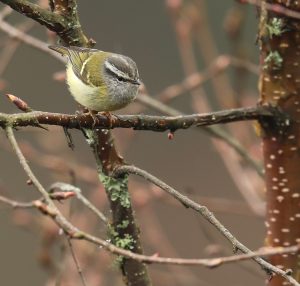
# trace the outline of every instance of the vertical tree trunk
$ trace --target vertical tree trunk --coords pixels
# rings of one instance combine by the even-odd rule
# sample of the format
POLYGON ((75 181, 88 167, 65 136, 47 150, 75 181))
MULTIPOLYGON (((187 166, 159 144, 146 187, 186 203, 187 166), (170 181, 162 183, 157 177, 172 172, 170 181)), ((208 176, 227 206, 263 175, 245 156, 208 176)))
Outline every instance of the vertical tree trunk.
MULTIPOLYGON (((278 108, 287 114, 287 119, 279 118, 277 122, 262 122, 263 151, 265 166, 266 194, 267 208, 266 221, 267 231, 266 246, 287 246, 294 245, 300 242, 300 125, 300 21, 266 10, 266 2, 262 2, 259 31, 259 39, 261 51, 261 75, 259 85, 262 105, 271 105, 278 108)), ((284 269, 291 269, 293 277, 300 281, 299 254, 294 253, 274 256, 269 260, 273 264, 284 269)), ((296 11, 300 11, 300 1, 278 0, 271 0, 268 4, 279 4, 296 11)), ((273 286, 287 284, 279 277, 275 277, 268 283, 273 286)))
MULTIPOLYGON (((89 139, 88 141, 92 148, 96 159, 98 172, 100 179, 104 185, 110 203, 112 214, 112 221, 110 227, 110 235, 113 243, 122 248, 141 254, 143 253, 142 246, 140 240, 140 231, 137 222, 136 222, 128 188, 128 182, 127 177, 115 179, 111 177, 111 173, 116 165, 120 165, 124 164, 124 160, 119 154, 114 143, 112 135, 110 131, 102 130, 93 130, 85 132, 89 139)), ((63 40, 66 45, 75 45, 89 47, 93 41, 89 40, 84 34, 81 28, 77 8, 77 2, 74 0, 49 0, 51 10, 56 14, 62 15, 69 24, 70 28, 60 33, 56 31, 59 37, 63 40)), ((123 276, 124 284, 131 286, 149 286, 151 283, 148 273, 147 268, 145 264, 136 260, 119 257, 118 262, 123 276)))

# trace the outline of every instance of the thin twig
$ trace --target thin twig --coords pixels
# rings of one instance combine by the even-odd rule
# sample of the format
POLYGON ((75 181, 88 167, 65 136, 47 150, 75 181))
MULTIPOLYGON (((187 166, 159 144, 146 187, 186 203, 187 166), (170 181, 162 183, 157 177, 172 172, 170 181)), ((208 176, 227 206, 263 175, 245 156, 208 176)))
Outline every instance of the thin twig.
POLYGON ((28 164, 18 144, 14 135, 13 130, 11 126, 6 126, 5 130, 6 132, 7 137, 14 151, 19 159, 20 163, 24 170, 27 175, 31 181, 32 183, 43 197, 43 198, 47 204, 51 207, 53 211, 52 216, 56 216, 59 211, 53 202, 49 193, 41 184, 35 176, 28 164))
MULTIPOLYGON (((236 139, 230 134, 225 130, 220 128, 217 126, 210 126, 199 129, 204 131, 211 136, 215 138, 219 139, 223 141, 240 155, 249 165, 253 167, 260 176, 263 177, 263 173, 261 165, 254 160, 250 155, 249 157, 248 151, 241 145, 237 139, 236 139)), ((144 94, 136 99, 143 104, 155 110, 168 115, 173 116, 177 116, 184 115, 183 113, 157 100, 156 99, 145 94, 144 94)))
POLYGON ((158 95, 154 97, 163 102, 168 101, 177 97, 187 92, 192 91, 202 85, 209 80, 215 77, 222 72, 223 72, 231 65, 237 66, 244 69, 248 70, 257 75, 259 74, 259 67, 252 63, 241 59, 226 55, 219 55, 208 67, 208 68, 201 72, 194 73, 186 77, 181 83, 175 84, 170 85, 160 92, 159 91, 158 95))
POLYGON ((239 0, 241 4, 242 3, 246 3, 251 4, 260 7, 263 1, 266 9, 275 13, 289 17, 289 18, 300 19, 300 13, 294 10, 289 9, 279 4, 272 4, 265 2, 262 0, 239 0))
POLYGON ((260 72, 260 68, 259 65, 257 65, 249 61, 239 58, 231 56, 225 55, 224 56, 228 57, 229 61, 230 61, 231 65, 240 68, 242 68, 258 76, 259 76, 260 72))
MULTIPOLYGON (((247 203, 240 201, 230 199, 220 198, 207 197, 203 196, 198 196, 196 192, 192 192, 193 197, 194 197, 198 200, 200 200, 203 204, 208 206, 209 208, 213 210, 213 212, 231 214, 240 216, 261 217, 264 215, 261 212, 259 213, 252 210, 247 203)), ((157 199, 161 200, 172 205, 176 204, 173 199, 168 198, 168 200, 165 196, 157 195, 157 199)))
MULTIPOLYGON (((234 249, 239 250, 246 254, 253 254, 253 252, 240 242, 236 238, 206 207, 195 202, 174 189, 156 177, 145 171, 134 166, 124 165, 125 166, 120 166, 115 169, 115 176, 118 176, 126 174, 134 174, 142 177, 148 181, 156 185, 182 203, 185 207, 190 208, 198 212, 207 220, 218 229, 223 236, 227 238, 228 241, 230 241, 234 248, 234 249)), ((292 277, 282 270, 270 264, 261 258, 254 256, 253 259, 265 270, 269 272, 278 274, 286 279, 291 283, 297 283, 299 285, 292 277)))
POLYGON ((87 286, 88 285, 85 278, 83 274, 83 272, 80 266, 79 262, 77 258, 74 250, 73 245, 70 238, 68 237, 67 236, 67 241, 69 246, 72 257, 78 273, 79 275, 83 286, 87 286))
MULTIPOLYGON (((61 213, 54 204, 49 196, 49 194, 34 175, 19 147, 14 135, 11 127, 7 125, 6 130, 7 136, 24 170, 29 177, 36 188, 43 196, 48 206, 41 203, 34 205, 44 214, 50 216, 64 231, 67 234, 73 239, 82 239, 103 247, 112 253, 120 255, 146 263, 155 263, 181 265, 200 265, 208 267, 215 267, 227 263, 233 262, 240 259, 238 255, 229 258, 209 259, 185 259, 165 258, 153 256, 149 256, 138 254, 132 252, 118 247, 106 241, 84 232, 72 225, 61 213)), ((206 207, 199 205, 173 189, 153 176, 135 167, 129 166, 125 166, 116 170, 116 174, 133 173, 141 175, 154 183, 156 183, 171 194, 177 197, 184 204, 199 211, 209 219, 213 223, 217 223, 218 227, 221 228, 224 234, 233 244, 236 247, 248 255, 242 255, 241 259, 248 259, 252 258, 266 270, 272 273, 280 275, 295 286, 300 286, 294 278, 284 271, 268 263, 247 248, 234 238, 228 230, 218 222, 216 218, 208 211, 206 207)), ((296 246, 293 248, 286 248, 292 252, 296 252, 300 249, 296 246)), ((283 247, 277 251, 283 251, 283 247)))
POLYGON ((10 15, 14 10, 10 7, 9 6, 5 6, 1 11, 0 14, 0 18, 3 19, 10 15))
MULTIPOLYGON (((4 48, 1 54, 0 63, 1 63, 0 68, 0 75, 2 75, 4 71, 7 67, 11 61, 17 49, 22 43, 21 41, 17 40, 13 37, 10 37, 10 38, 6 40, 4 48)), ((16 28, 20 30, 20 32, 27 33, 28 33, 28 31, 34 27, 35 23, 29 19, 27 19, 21 23, 18 24, 16 28)), ((14 10, 9 7, 10 6, 6 6, 1 10, 0 15, 0 30, 1 28, 1 21, 4 21, 14 10)))
POLYGON ((79 188, 74 186, 73 185, 59 182, 58 182, 56 183, 55 183, 50 186, 50 190, 56 189, 57 188, 62 190, 63 191, 70 191, 75 193, 78 200, 79 200, 88 208, 98 217, 106 224, 108 223, 108 220, 105 215, 84 196, 79 188))
MULTIPOLYGON (((147 256, 130 253, 132 254, 131 258, 136 259, 148 263, 170 264, 177 265, 200 265, 205 266, 210 268, 217 267, 229 263, 238 261, 247 260, 259 256, 263 256, 265 257, 274 255, 291 253, 298 252, 300 248, 299 244, 294 246, 288 247, 265 248, 254 252, 250 254, 232 255, 234 256, 221 257, 210 259, 194 259, 168 258, 151 256, 147 256)), ((0 196, 0 201, 9 205, 14 208, 16 207, 27 208, 37 208, 35 202, 25 203, 14 201, 0 196)), ((99 239, 95 238, 94 241, 98 246, 104 246, 99 239)), ((85 239, 85 233, 84 236, 82 239, 85 239)), ((70 241, 70 236, 67 240, 70 241)), ((125 253, 118 253, 123 255, 125 253)), ((91 238, 90 236, 87 237, 91 238)))
MULTIPOLYGON (((225 142, 239 154, 248 164, 254 168, 261 177, 263 176, 262 167, 250 157, 247 151, 243 147, 240 143, 224 130, 222 130, 217 127, 213 127, 208 127, 204 129, 208 134, 225 142)), ((163 113, 168 115, 175 116, 184 115, 183 113, 173 108, 166 105, 152 97, 145 95, 137 97, 137 101, 142 103, 149 107, 150 107, 163 113)), ((30 41, 26 41, 28 42, 23 41, 25 43, 43 51, 49 54, 49 48, 46 52, 44 45, 47 45, 44 43, 36 45, 33 43, 36 41, 30 41)), ((65 61, 61 57, 57 57, 57 53, 55 53, 55 57, 61 61, 65 61)), ((21 36, 20 40, 23 40, 21 36)))
POLYGON ((62 57, 57 53, 49 49, 47 44, 44 42, 34 37, 29 35, 21 30, 16 28, 15 27, 4 20, 2 15, 0 15, 0 30, 1 30, 7 34, 13 39, 17 39, 22 42, 40 51, 42 51, 54 57, 60 61, 64 62, 65 61, 63 57, 62 57))
MULTIPOLYGON (((28 202, 22 202, 11 199, 0 195, 0 202, 4 203, 8 205, 9 205, 15 209, 16 208, 36 208, 37 204, 42 203, 44 202, 44 198, 42 197, 38 199, 28 202)), ((50 198, 53 200, 61 201, 67 199, 71 197, 70 193, 65 193, 65 196, 63 193, 59 192, 55 192, 50 194, 50 198)))
MULTIPOLYGON (((184 67, 188 66, 190 72, 194 72, 198 70, 190 58, 197 58, 193 40, 196 40, 199 51, 204 62, 208 69, 215 60, 219 58, 219 66, 224 67, 229 65, 229 58, 225 56, 218 57, 218 48, 213 38, 213 34, 210 28, 210 22, 207 13, 206 1, 192 1, 187 3, 177 1, 177 12, 175 6, 169 5, 168 7, 171 13, 175 30, 181 45, 185 45, 186 41, 193 43, 186 47, 191 51, 181 54, 181 60, 184 67), (184 26, 189 29, 189 33, 186 34, 185 30, 179 27, 184 26), (188 20, 191 16, 192 20, 188 20)), ((202 129, 208 132, 214 137, 218 137, 222 140, 211 140, 222 159, 225 165, 235 168, 238 172, 236 173, 230 172, 234 182, 239 183, 237 186, 240 192, 245 193, 251 190, 250 199, 246 196, 247 203, 251 198, 258 197, 255 191, 258 191, 253 186, 245 190, 241 188, 241 182, 249 180, 249 173, 253 170, 249 170, 245 165, 243 161, 247 162, 262 177, 258 179, 255 173, 253 177, 260 181, 263 177, 263 171, 262 164, 251 158, 251 153, 248 148, 241 146, 242 142, 247 142, 247 138, 246 131, 250 125, 241 128, 237 128, 233 125, 229 125, 226 129, 219 126, 202 129), (227 146, 223 146, 223 142, 227 142, 227 146), (237 154, 243 158, 242 162, 237 154)), ((240 94, 233 90, 228 75, 224 74, 220 76, 211 78, 211 82, 215 96, 219 105, 226 109, 233 106, 238 106, 240 102, 240 94)), ((211 105, 208 99, 212 97, 201 97, 197 94, 192 93, 193 101, 191 105, 196 112, 209 111, 212 109, 211 105)), ((248 204, 257 214, 261 209, 261 198, 259 204, 248 204)), ((256 73, 260 70, 257 66, 256 73)), ((242 62, 234 62, 238 65, 242 62)), ((167 2, 171 4, 172 0, 167 2)), ((186 68, 184 69, 187 76, 186 68)))
POLYGON ((8 198, 3 196, 0 196, 0 202, 7 204, 14 208, 36 208, 34 201, 26 202, 21 202, 14 200, 8 198))
MULTIPOLYGON (((66 1, 56 0, 50 0, 51 15, 49 15, 25 0, 0 0, 5 3, 10 4, 12 8, 25 15, 47 26, 50 30, 54 31, 63 43, 68 46, 92 47, 95 42, 91 39, 89 40, 83 32, 80 23, 77 8, 77 0, 71 0, 66 1)), ((113 141, 112 133, 101 129, 93 129, 85 133, 88 138, 87 141, 92 148, 97 162, 101 162, 101 166, 99 169, 99 176, 102 172, 109 177, 111 167, 124 161, 122 157, 119 153, 113 141)), ((131 206, 124 207, 110 195, 113 191, 111 187, 108 190, 108 185, 104 185, 110 202, 113 220, 112 225, 116 229, 120 222, 126 217, 129 222, 126 228, 117 230, 119 238, 125 235, 130 235, 131 239, 130 249, 141 254, 143 251, 140 239, 140 231, 134 217, 134 212, 131 206)), ((137 284, 145 286, 150 286, 151 283, 146 266, 138 261, 130 259, 124 259, 120 265, 124 278, 130 284, 137 284)), ((50 210, 51 214, 56 221, 68 226, 68 221, 61 221, 62 218, 59 214, 58 210, 51 206, 50 210)), ((123 180, 116 180, 117 187, 122 185, 122 189, 127 193, 129 198, 127 182, 123 180)), ((45 214, 48 210, 41 206, 45 214)))

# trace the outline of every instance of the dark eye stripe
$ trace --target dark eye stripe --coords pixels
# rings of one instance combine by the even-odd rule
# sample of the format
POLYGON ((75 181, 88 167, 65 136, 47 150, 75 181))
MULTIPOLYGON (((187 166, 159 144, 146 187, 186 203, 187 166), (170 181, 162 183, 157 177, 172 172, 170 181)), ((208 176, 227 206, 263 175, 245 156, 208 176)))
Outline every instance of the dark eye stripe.
POLYGON ((125 82, 130 80, 126 80, 126 79, 116 75, 117 80, 120 81, 125 82))
POLYGON ((106 71, 113 76, 117 78, 118 81, 125 82, 130 82, 130 83, 139 85, 138 81, 133 79, 122 77, 122 76, 115 73, 110 69, 106 67, 105 66, 106 71))

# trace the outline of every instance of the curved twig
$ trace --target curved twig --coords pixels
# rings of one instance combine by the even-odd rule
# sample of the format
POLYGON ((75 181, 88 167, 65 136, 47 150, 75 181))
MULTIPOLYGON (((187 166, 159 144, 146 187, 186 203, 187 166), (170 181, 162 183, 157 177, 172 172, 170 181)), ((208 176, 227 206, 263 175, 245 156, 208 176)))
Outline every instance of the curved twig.
MULTIPOLYGON (((128 165, 124 165, 116 168, 114 172, 115 176, 121 176, 125 174, 134 174, 142 177, 148 181, 156 185, 182 203, 185 207, 190 208, 201 214, 204 218, 208 221, 232 244, 234 249, 242 251, 243 253, 251 255, 253 252, 244 245, 217 219, 212 212, 211 212, 204 206, 197 203, 189 198, 185 196, 156 177, 145 171, 137 167, 128 165)), ((255 260, 268 273, 274 273, 279 275, 283 277, 288 280, 291 284, 296 285, 300 285, 298 282, 284 271, 267 262, 260 257, 252 256, 253 260, 255 260)))

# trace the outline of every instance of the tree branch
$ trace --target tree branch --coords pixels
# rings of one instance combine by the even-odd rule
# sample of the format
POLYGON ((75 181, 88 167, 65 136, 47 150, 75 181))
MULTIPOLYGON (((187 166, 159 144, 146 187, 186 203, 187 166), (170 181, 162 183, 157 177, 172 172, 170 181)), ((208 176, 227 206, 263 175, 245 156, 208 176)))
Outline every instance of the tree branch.
POLYGON ((87 283, 81 267, 80 266, 78 259, 75 253, 75 251, 73 247, 72 241, 71 241, 70 237, 67 237, 67 241, 72 257, 78 273, 81 280, 83 286, 87 286, 87 283))
POLYGON ((97 122, 95 122, 93 117, 89 114, 70 115, 66 114, 53 113, 37 111, 25 113, 10 114, 0 113, 0 125, 3 129, 8 122, 14 127, 36 126, 38 124, 57 125, 72 129, 93 128, 95 129, 132 128, 136 130, 148 130, 160 132, 168 130, 175 131, 179 129, 186 129, 195 126, 205 126, 228 123, 232 122, 250 120, 258 120, 266 117, 271 118, 275 115, 271 108, 258 106, 258 107, 239 108, 235 109, 225 110, 208 113, 176 116, 163 116, 141 115, 113 115, 112 121, 107 116, 99 114, 97 116, 97 122))
POLYGON ((108 223, 108 220, 102 212, 96 208, 96 206, 91 203, 82 193, 82 191, 78 188, 70 184, 59 182, 55 182, 57 183, 52 184, 49 189, 50 191, 54 189, 60 189, 64 192, 74 192, 78 200, 80 201, 101 220, 106 224, 108 223))
POLYGON ((12 38, 21 41, 26 44, 39 50, 49 54, 54 57, 60 61, 64 62, 64 58, 56 52, 53 52, 55 51, 49 49, 47 44, 37 38, 33 37, 19 29, 13 26, 3 19, 5 15, 0 14, 0 29, 12 38))
POLYGON ((56 30, 61 31, 65 29, 64 18, 60 15, 53 13, 49 10, 44 9, 42 8, 38 5, 26 0, 1 0, 2 3, 6 4, 12 8, 14 10, 28 17, 33 19, 42 25, 46 26, 49 30, 56 31, 56 30))
MULTIPOLYGON (((201 129, 201 131, 204 131, 211 136, 218 139, 223 141, 240 155, 248 164, 254 168, 261 177, 263 177, 262 166, 259 164, 249 156, 248 151, 240 144, 238 140, 233 137, 230 133, 225 130, 220 128, 217 126, 209 126, 201 129)), ((155 110, 168 115, 173 116, 186 115, 181 112, 165 104, 160 102, 154 98, 150 96, 144 94, 143 96, 140 96, 136 99, 143 104, 155 110)))
MULTIPOLYGON (((9 141, 14 151, 19 159, 21 165, 37 190, 41 193, 47 204, 47 206, 40 201, 35 201, 35 207, 39 209, 42 213, 51 217, 57 224, 60 227, 73 239, 82 239, 103 247, 115 254, 121 255, 136 261, 147 263, 157 263, 187 265, 201 265, 209 267, 215 267, 224 263, 236 261, 236 256, 230 258, 212 259, 182 259, 160 258, 153 256, 146 256, 141 254, 137 254, 114 245, 106 241, 91 235, 80 230, 74 226, 65 218, 52 201, 48 193, 38 180, 33 173, 20 149, 16 140, 12 129, 10 126, 6 126, 6 133, 9 141)), ((115 171, 115 175, 122 176, 126 173, 132 173, 140 175, 144 177, 148 180, 160 186, 169 193, 176 196, 184 204, 198 211, 208 219, 213 225, 216 221, 224 231, 224 235, 239 249, 249 255, 241 255, 240 260, 252 258, 266 270, 272 273, 278 274, 295 286, 300 286, 290 275, 290 274, 268 263, 259 257, 235 239, 217 220, 207 209, 206 207, 199 205, 170 187, 158 179, 144 171, 132 166, 122 166, 115 171)), ((300 247, 296 246, 294 247, 285 248, 288 251, 298 251, 300 247)), ((285 251, 281 247, 278 251, 285 251)), ((273 255, 272 250, 270 255, 273 255)))
POLYGON ((275 13, 281 15, 291 18, 298 19, 299 21, 300 17, 300 13, 294 10, 286 8, 285 6, 277 4, 274 4, 268 3, 263 0, 238 0, 242 3, 246 3, 251 4, 256 6, 261 7, 262 3, 265 2, 264 4, 266 9, 267 10, 275 13))
MULTIPOLYGON (((244 149, 239 142, 226 131, 221 129, 216 126, 212 126, 202 129, 212 136, 221 140, 222 140, 237 152, 248 164, 254 168, 261 177, 263 176, 262 168, 260 164, 259 164, 249 156, 247 150, 244 149)), ((137 97, 137 101, 155 110, 159 111, 164 114, 170 115, 171 116, 175 116, 184 115, 184 114, 173 108, 161 102, 154 98, 144 94, 145 95, 137 97)), ((37 41, 33 37, 29 36, 34 39, 27 38, 23 42, 35 48, 43 51, 49 54, 49 51, 46 51, 47 46, 44 42, 39 45, 36 45, 37 41)), ((15 33, 11 31, 4 31, 13 36, 15 33)), ((16 33, 21 36, 17 39, 23 40, 20 33, 16 33)), ((64 61, 60 56, 59 60, 64 61)), ((5 22, 6 25, 10 25, 9 24, 5 22)), ((239 62, 236 64, 240 64, 239 62)), ((250 68, 254 69, 253 67, 250 68)))
POLYGON ((59 35, 66 45, 80 45, 80 43, 86 43, 86 45, 91 46, 95 43, 88 40, 83 32, 78 18, 76 1, 69 1, 73 3, 63 11, 65 12, 60 14, 60 11, 56 11, 52 12, 49 10, 41 8, 39 5, 30 2, 26 0, 0 0, 3 3, 9 5, 13 9, 18 12, 36 21, 42 25, 46 26, 49 30, 53 31, 59 35))
MULTIPOLYGON (((113 138, 110 132, 100 129, 94 129, 90 132, 84 132, 89 137, 88 141, 93 150, 97 163, 98 172, 100 179, 107 178, 106 184, 104 184, 111 206, 113 217, 113 221, 112 225, 120 240, 125 235, 129 234, 131 237, 130 249, 136 252, 142 253, 142 249, 139 234, 140 232, 134 216, 134 212, 131 204, 125 208, 119 201, 116 201, 112 195, 121 188, 123 192, 130 201, 127 183, 124 179, 116 180, 113 189, 107 182, 111 181, 109 176, 111 167, 123 163, 123 159, 119 154, 113 141, 113 138), (119 224, 122 223, 124 218, 129 220, 129 224, 121 230, 117 229, 119 224)), ((50 6, 54 15, 60 15, 64 21, 65 27, 51 25, 48 28, 55 32, 63 41, 65 45, 82 46, 89 47, 96 43, 91 38, 89 41, 82 31, 78 15, 76 0, 50 0, 50 6)), ((124 259, 120 265, 125 282, 129 285, 150 286, 151 282, 148 275, 146 266, 138 261, 128 259, 124 259)), ((28 15, 21 8, 19 12, 28 15)), ((11 3, 12 1, 5 0, 4 3, 11 3)), ((42 20, 38 18, 36 20, 40 21, 44 24, 42 20)), ((15 1, 20 3, 25 1, 15 1)), ((30 12, 28 16, 32 16, 30 12)))
POLYGON ((35 208, 35 206, 34 201, 26 202, 21 202, 14 200, 8 198, 3 196, 0 196, 0 202, 7 204, 14 208, 35 208))
MULTIPOLYGON (((199 213, 217 229, 227 240, 231 242, 235 250, 239 250, 246 254, 252 254, 253 252, 240 242, 236 238, 214 215, 213 213, 209 211, 206 207, 195 202, 189 198, 183 195, 179 192, 168 185, 156 177, 145 171, 134 166, 126 165, 118 167, 114 170, 114 174, 116 177, 121 176, 125 174, 134 174, 142 177, 148 181, 156 185, 169 194, 181 203, 186 207, 194 210, 199 213)), ((270 273, 275 273, 281 276, 287 280, 294 285, 300 285, 292 277, 282 270, 276 267, 259 257, 253 257, 254 260, 266 271, 270 273)))
MULTIPOLYGON (((281 254, 295 253, 300 251, 300 245, 294 245, 296 246, 284 247, 264 248, 260 250, 253 252, 249 254, 245 254, 235 255, 223 257, 218 257, 210 259, 195 259, 173 258, 152 256, 140 255, 132 252, 124 253, 124 250, 116 248, 115 253, 123 255, 137 260, 146 263, 166 264, 177 265, 181 265, 202 266, 212 268, 221 266, 225 264, 252 259, 261 256, 266 257, 281 254), (118 251, 121 250, 122 252, 118 251)), ((13 200, 0 196, 0 202, 7 204, 14 208, 38 208, 36 201, 26 203, 13 200)), ((101 247, 105 246, 100 239, 92 236, 87 235, 87 238, 84 232, 83 235, 80 239, 89 241, 101 247)), ((73 232, 74 237, 69 238, 75 239, 79 239, 73 232)), ((70 234, 66 228, 66 233, 70 235, 70 234)))

